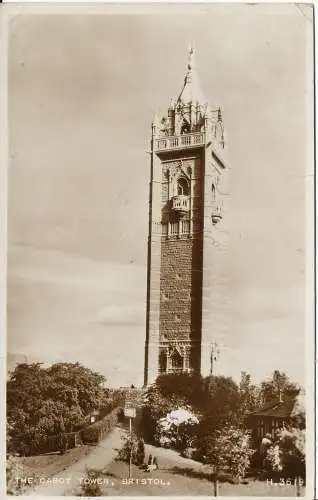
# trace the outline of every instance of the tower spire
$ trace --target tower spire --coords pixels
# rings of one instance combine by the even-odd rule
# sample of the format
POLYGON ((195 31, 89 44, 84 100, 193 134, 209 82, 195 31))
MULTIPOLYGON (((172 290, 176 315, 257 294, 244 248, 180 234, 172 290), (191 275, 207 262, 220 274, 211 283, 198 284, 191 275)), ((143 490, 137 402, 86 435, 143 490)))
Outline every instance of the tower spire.
POLYGON ((184 80, 184 85, 180 94, 178 98, 178 102, 186 105, 190 103, 195 104, 199 104, 203 107, 207 102, 202 93, 198 77, 196 72, 195 63, 195 49, 192 43, 189 47, 188 59, 187 70, 184 80))

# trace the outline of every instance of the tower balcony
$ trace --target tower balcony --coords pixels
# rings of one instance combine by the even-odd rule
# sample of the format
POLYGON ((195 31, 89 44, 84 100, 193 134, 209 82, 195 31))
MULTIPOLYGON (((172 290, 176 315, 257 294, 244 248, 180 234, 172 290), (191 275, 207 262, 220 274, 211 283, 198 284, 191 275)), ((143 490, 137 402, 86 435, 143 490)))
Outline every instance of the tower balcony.
POLYGON ((185 195, 177 195, 172 198, 172 209, 176 212, 181 215, 187 213, 189 210, 190 203, 189 202, 189 196, 185 195))
POLYGON ((217 206, 214 206, 212 209, 211 217, 212 221, 212 224, 215 225, 222 219, 222 211, 221 207, 217 206))
POLYGON ((154 141, 154 150, 159 152, 160 151, 167 151, 181 149, 199 147, 205 145, 205 135, 202 131, 198 133, 193 133, 185 134, 177 136, 168 136, 160 138, 156 138, 154 141))

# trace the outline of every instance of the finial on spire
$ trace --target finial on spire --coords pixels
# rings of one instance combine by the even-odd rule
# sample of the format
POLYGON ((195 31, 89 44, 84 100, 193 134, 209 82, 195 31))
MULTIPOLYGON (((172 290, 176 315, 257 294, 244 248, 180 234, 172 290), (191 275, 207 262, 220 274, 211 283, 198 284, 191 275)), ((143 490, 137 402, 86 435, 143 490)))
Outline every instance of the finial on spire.
POLYGON ((194 58, 194 46, 191 42, 191 44, 189 44, 189 48, 188 63, 188 70, 191 70, 193 68, 194 58))

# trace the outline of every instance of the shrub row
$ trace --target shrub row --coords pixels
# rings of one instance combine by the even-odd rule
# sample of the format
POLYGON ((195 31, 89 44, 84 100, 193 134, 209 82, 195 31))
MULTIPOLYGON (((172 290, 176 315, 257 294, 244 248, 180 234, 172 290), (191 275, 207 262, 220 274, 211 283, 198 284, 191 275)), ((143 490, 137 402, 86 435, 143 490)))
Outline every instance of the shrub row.
POLYGON ((118 422, 120 414, 122 409, 117 407, 113 410, 101 420, 98 421, 90 425, 84 429, 80 432, 82 440, 84 444, 96 444, 104 437, 115 427, 118 422))
POLYGON ((99 420, 103 419, 105 417, 113 410, 119 407, 124 406, 125 400, 124 396, 120 394, 119 395, 115 395, 112 399, 111 397, 100 410, 99 415, 99 420))

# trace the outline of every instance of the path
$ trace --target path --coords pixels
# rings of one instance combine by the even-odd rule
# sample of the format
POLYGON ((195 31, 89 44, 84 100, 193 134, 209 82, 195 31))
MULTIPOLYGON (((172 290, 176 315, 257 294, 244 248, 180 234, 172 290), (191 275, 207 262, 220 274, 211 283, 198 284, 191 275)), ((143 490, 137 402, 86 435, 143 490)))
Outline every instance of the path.
POLYGON ((92 452, 84 458, 67 469, 52 478, 41 478, 42 484, 38 485, 35 489, 31 489, 25 494, 29 496, 63 496, 70 493, 80 485, 80 478, 84 478, 86 467, 93 469, 103 469, 113 461, 122 445, 121 437, 125 434, 124 430, 118 427, 116 427, 104 440, 100 442, 92 452))
POLYGON ((163 458, 164 464, 167 460, 169 464, 172 462, 176 465, 181 466, 184 468, 191 468, 197 471, 200 471, 211 474, 211 467, 208 465, 206 465, 192 459, 181 456, 180 453, 174 450, 166 448, 163 448, 147 444, 146 447, 146 454, 152 454, 152 456, 157 456, 158 460, 163 458))

